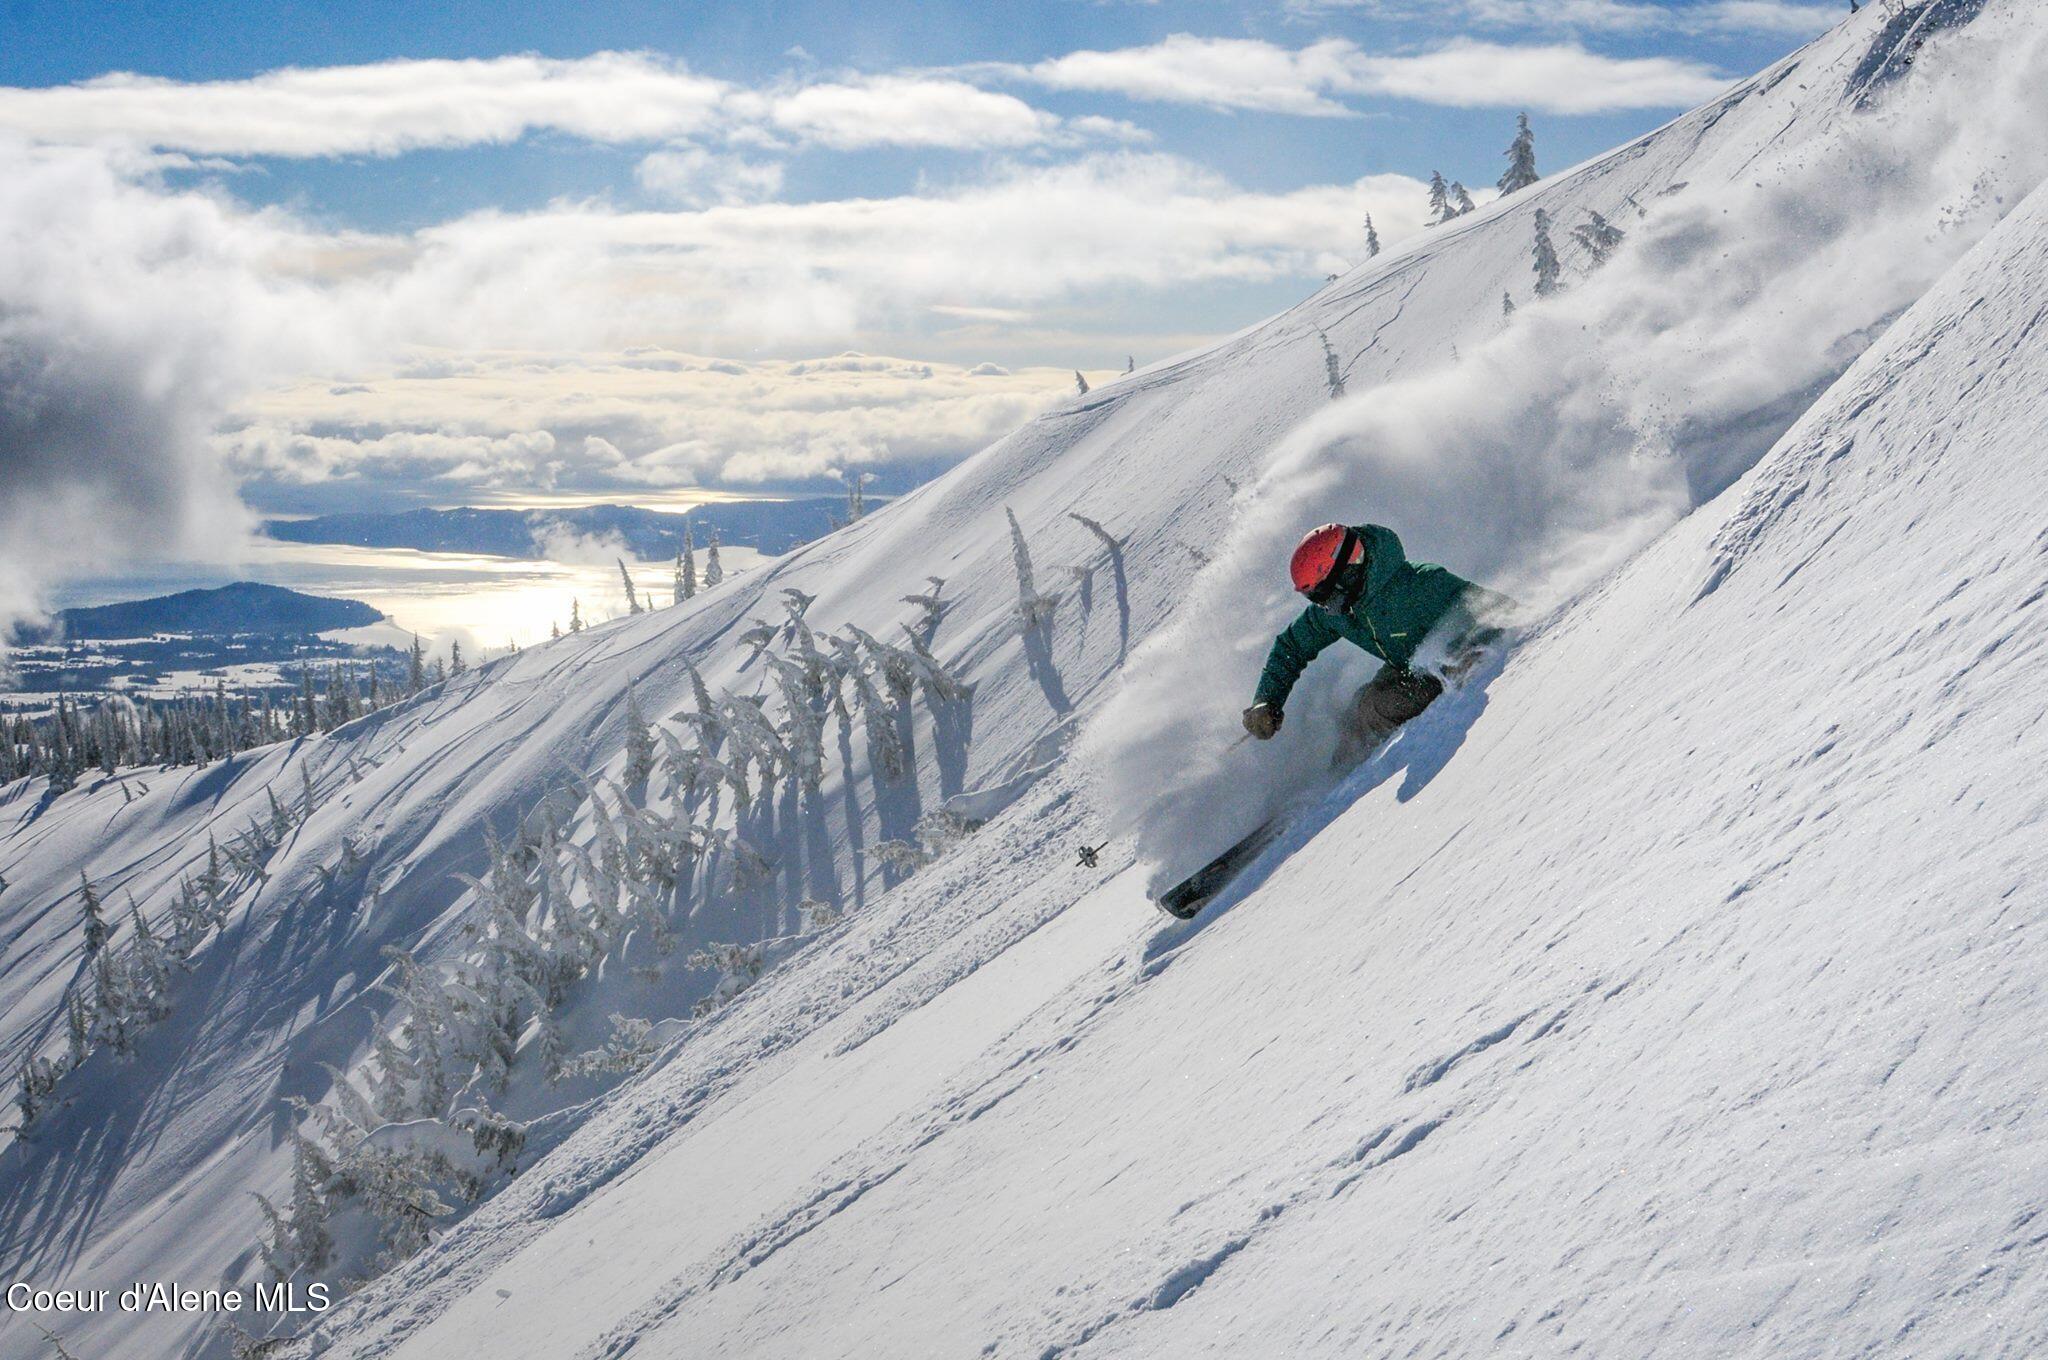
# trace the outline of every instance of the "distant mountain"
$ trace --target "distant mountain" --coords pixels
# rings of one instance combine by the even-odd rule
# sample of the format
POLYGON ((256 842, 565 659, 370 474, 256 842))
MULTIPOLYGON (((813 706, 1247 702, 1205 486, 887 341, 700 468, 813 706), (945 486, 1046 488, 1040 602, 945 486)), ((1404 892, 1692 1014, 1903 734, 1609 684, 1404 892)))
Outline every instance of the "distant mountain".
POLYGON ((383 613, 360 601, 317 596, 256 582, 238 582, 219 588, 190 590, 156 598, 60 611, 52 627, 22 631, 18 640, 27 643, 55 638, 104 639, 143 637, 153 633, 294 635, 365 626, 383 620, 383 613))
POLYGON ((724 542, 775 555, 829 532, 845 504, 837 498, 823 497, 783 501, 746 501, 709 504, 681 514, 610 505, 542 510, 455 508, 383 513, 352 513, 265 522, 265 533, 280 541, 479 554, 527 559, 547 558, 546 540, 557 533, 589 538, 618 537, 636 560, 668 560, 679 550, 685 523, 692 524, 700 548, 714 526, 724 542))

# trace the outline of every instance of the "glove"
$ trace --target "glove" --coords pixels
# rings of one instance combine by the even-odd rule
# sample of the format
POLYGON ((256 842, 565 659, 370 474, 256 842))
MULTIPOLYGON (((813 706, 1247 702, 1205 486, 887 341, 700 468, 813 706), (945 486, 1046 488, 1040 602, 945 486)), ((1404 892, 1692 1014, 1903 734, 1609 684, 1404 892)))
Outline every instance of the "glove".
POLYGON ((1271 704, 1262 702, 1244 710, 1242 717, 1244 727, 1251 736, 1262 741, 1270 739, 1280 730, 1284 719, 1281 709, 1271 704))

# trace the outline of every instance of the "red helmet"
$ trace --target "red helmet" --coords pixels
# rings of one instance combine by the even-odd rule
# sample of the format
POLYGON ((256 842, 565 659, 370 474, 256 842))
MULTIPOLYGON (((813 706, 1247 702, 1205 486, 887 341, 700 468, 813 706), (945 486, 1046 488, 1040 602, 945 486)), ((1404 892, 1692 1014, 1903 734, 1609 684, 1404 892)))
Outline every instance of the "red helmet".
POLYGON ((1339 567, 1363 560, 1365 553, 1363 542, 1352 529, 1337 524, 1327 524, 1313 530, 1302 539, 1293 554, 1290 565, 1293 586, 1298 592, 1312 596, 1325 586, 1339 567))

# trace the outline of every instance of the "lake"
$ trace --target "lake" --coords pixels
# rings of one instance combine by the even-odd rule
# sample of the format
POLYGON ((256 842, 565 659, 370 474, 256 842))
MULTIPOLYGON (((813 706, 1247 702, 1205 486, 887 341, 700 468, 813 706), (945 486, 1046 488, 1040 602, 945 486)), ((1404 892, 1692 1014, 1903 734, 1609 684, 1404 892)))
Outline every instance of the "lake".
MULTIPOLYGON (((458 639, 472 655, 500 653, 512 642, 522 647, 547 639, 552 624, 567 628, 572 601, 579 602, 583 619, 591 624, 629 612, 617 564, 613 559, 572 562, 332 545, 284 543, 257 537, 233 564, 158 563, 68 583, 51 602, 53 608, 97 605, 250 579, 316 594, 361 600, 384 613, 390 623, 336 635, 403 646, 415 632, 439 652, 458 639)), ((667 563, 632 563, 636 586, 658 605, 670 602, 672 570, 667 563)), ((729 576, 760 562, 763 555, 742 546, 723 545, 720 556, 729 576)))

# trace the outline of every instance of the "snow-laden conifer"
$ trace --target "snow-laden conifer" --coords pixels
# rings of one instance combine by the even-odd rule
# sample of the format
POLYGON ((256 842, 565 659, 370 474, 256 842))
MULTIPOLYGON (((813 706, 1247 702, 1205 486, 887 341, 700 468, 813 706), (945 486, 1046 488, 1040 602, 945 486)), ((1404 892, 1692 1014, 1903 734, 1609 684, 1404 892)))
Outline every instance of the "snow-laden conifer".
POLYGON ((1506 153, 1509 164, 1497 183, 1502 196, 1510 195, 1534 184, 1540 179, 1537 169, 1534 150, 1534 138, 1528 116, 1525 112, 1518 116, 1516 135, 1506 153))

